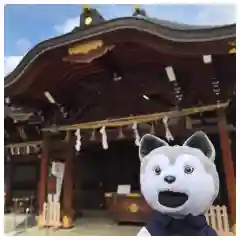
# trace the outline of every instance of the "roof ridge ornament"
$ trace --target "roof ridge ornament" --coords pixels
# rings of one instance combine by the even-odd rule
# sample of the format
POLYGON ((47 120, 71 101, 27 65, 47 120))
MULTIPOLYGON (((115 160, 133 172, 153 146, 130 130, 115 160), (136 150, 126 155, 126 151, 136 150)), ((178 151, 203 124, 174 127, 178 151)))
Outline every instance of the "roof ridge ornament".
POLYGON ((147 17, 146 11, 142 8, 141 8, 139 4, 135 4, 134 7, 135 10, 133 14, 134 17, 147 17))
POLYGON ((230 45, 229 54, 236 54, 236 41, 235 40, 228 43, 230 45))
POLYGON ((81 15, 80 16, 80 27, 89 27, 87 26, 98 24, 104 21, 105 20, 101 14, 96 10, 98 9, 93 8, 89 8, 88 4, 84 4, 83 7, 83 11, 81 15))

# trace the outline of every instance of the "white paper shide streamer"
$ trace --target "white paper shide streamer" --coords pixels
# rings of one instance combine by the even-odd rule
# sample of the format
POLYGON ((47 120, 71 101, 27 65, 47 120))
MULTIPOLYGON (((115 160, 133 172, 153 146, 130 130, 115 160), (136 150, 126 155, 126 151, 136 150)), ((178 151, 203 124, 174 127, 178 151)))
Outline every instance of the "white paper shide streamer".
POLYGON ((134 123, 132 127, 132 128, 134 132, 135 138, 135 142, 136 146, 139 146, 140 144, 140 137, 138 132, 137 123, 134 123))
POLYGON ((104 149, 108 149, 108 144, 107 139, 106 128, 104 125, 100 130, 100 132, 102 136, 102 145, 104 149))
POLYGON ((76 151, 80 151, 81 147, 81 134, 80 129, 77 129, 75 133, 76 138, 76 142, 75 147, 76 151))
POLYGON ((30 154, 30 147, 28 146, 26 146, 26 153, 27 155, 30 154))
POLYGON ((173 135, 172 135, 170 130, 168 126, 168 120, 169 120, 167 116, 165 116, 162 121, 163 121, 163 122, 165 129, 165 136, 168 141, 173 141, 174 140, 173 135))
POLYGON ((17 155, 20 155, 20 149, 21 148, 17 147, 17 155))
POLYGON ((12 147, 10 147, 10 151, 11 155, 14 155, 14 151, 12 147))

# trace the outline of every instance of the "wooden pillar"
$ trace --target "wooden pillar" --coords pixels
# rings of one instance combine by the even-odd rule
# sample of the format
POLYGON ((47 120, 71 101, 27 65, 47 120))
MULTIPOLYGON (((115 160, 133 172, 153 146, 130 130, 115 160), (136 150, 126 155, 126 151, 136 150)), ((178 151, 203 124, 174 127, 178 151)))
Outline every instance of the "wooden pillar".
POLYGON ((70 136, 67 143, 66 150, 65 168, 63 184, 63 228, 67 229, 73 227, 73 206, 72 208, 73 200, 73 170, 74 150, 74 145, 72 136, 70 136))
POLYGON ((230 140, 227 127, 227 122, 225 113, 223 109, 219 109, 217 112, 218 118, 218 124, 220 139, 220 143, 222 152, 222 156, 224 171, 225 172, 226 184, 228 195, 229 208, 231 216, 233 227, 236 223, 236 184, 234 171, 234 167, 232 158, 230 140))
POLYGON ((4 163, 4 168, 6 168, 6 170, 4 174, 6 174, 4 184, 4 192, 5 202, 7 209, 10 206, 12 197, 11 187, 12 183, 12 167, 13 163, 12 159, 10 159, 4 163))
POLYGON ((46 139, 43 139, 42 146, 41 145, 42 150, 40 168, 40 176, 38 190, 38 205, 39 213, 38 226, 40 227, 44 227, 43 210, 44 210, 43 207, 45 201, 46 201, 47 190, 47 186, 48 168, 48 153, 46 139))

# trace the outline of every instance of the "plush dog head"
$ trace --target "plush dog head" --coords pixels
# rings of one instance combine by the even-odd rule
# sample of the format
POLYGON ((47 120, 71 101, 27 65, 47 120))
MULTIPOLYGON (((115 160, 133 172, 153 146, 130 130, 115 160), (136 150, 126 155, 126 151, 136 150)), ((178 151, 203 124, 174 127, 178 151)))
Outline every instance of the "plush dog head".
POLYGON ((191 214, 195 216, 201 214, 210 208, 218 194, 219 190, 219 177, 214 163, 215 157, 215 148, 205 133, 201 132, 197 132, 186 140, 182 146, 169 146, 165 141, 150 134, 144 135, 140 142, 139 153, 141 164, 140 177, 141 191, 146 201, 153 209, 166 214, 177 217, 182 217, 186 215, 191 214))

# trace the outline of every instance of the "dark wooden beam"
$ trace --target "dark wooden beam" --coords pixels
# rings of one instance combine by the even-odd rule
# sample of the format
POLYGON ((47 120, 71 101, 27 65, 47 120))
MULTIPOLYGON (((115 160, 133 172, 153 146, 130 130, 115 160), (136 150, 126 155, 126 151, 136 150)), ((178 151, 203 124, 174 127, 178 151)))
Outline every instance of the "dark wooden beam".
POLYGON ((38 190, 38 199, 39 211, 38 226, 40 227, 44 227, 44 223, 43 214, 44 209, 43 207, 46 200, 47 194, 47 187, 48 169, 48 165, 49 159, 48 148, 47 133, 44 133, 42 144, 42 152, 41 161, 40 174, 38 190))
POLYGON ((68 229, 73 227, 73 213, 74 215, 73 208, 73 173, 74 165, 73 167, 75 148, 74 150, 74 145, 73 138, 71 133, 69 133, 69 137, 67 143, 66 141, 67 147, 65 163, 65 168, 63 184, 63 227, 64 229, 68 229))
POLYGON ((233 225, 236 224, 236 184, 235 173, 236 169, 234 169, 233 161, 232 157, 229 134, 227 128, 227 123, 225 113, 224 111, 219 109, 217 112, 218 118, 218 124, 222 154, 222 158, 225 175, 226 184, 228 195, 229 208, 230 212, 231 220, 233 225))

